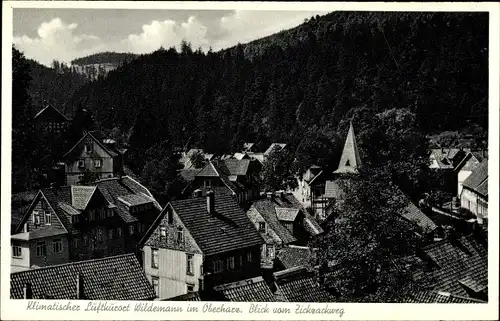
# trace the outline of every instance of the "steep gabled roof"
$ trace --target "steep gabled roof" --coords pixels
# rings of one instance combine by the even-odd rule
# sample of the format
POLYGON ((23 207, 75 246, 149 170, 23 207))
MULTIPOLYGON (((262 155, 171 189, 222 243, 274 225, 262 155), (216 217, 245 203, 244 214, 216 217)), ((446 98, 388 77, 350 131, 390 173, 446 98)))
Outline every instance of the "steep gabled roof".
POLYGON ((119 154, 105 146, 105 144, 99 139, 94 136, 95 135, 99 137, 103 134, 99 131, 91 131, 93 132, 88 132, 70 149, 67 153, 63 155, 63 159, 69 157, 76 148, 76 147, 80 145, 81 142, 85 140, 85 138, 89 137, 97 143, 106 153, 112 157, 115 157, 119 154))
POLYGON ((353 126, 351 121, 347 136, 345 142, 343 150, 337 170, 333 173, 353 173, 357 171, 357 168, 361 166, 361 162, 357 145, 353 126))
POLYGON ((71 206, 78 210, 85 210, 88 203, 94 193, 96 189, 96 186, 77 186, 73 185, 72 187, 71 185, 71 206))
POLYGON ((214 287, 214 290, 220 294, 225 300, 235 302, 271 302, 275 301, 274 296, 269 287, 261 276, 253 278, 221 285, 214 287))
POLYGON ((405 303, 487 303, 487 302, 479 300, 461 296, 456 295, 445 292, 441 292, 420 290, 410 294, 405 303))
POLYGON ((225 162, 224 163, 229 172, 229 175, 243 176, 247 174, 250 162, 250 160, 248 159, 240 159, 242 160, 234 159, 227 159, 223 161, 225 162))
POLYGON ((77 282, 79 274, 83 283, 83 290, 84 298, 90 300, 149 300, 156 297, 154 290, 145 275, 140 264, 134 254, 127 254, 100 259, 89 260, 34 269, 11 274, 10 281, 11 286, 10 295, 12 299, 22 299, 25 284, 30 282, 34 299, 76 299, 78 291, 77 282))
POLYGON ((437 225, 427 216, 412 202, 408 200, 408 204, 404 210, 402 216, 406 219, 416 224, 426 232, 430 232, 436 229, 437 225))
MULTIPOLYGON (((214 215, 208 214, 206 197, 193 198, 182 200, 177 200, 170 203, 180 219, 205 255, 211 255, 259 245, 264 243, 262 238, 246 215, 232 196, 226 195, 219 195, 214 197, 215 211, 214 215)), ((165 215, 165 211, 160 215, 165 215)))
POLYGON ((487 184, 488 176, 488 160, 486 159, 481 162, 481 164, 475 169, 474 169, 467 179, 463 182, 463 186, 480 194, 484 196, 488 196, 488 182, 487 184))
POLYGON ((55 115, 61 119, 61 121, 69 121, 69 119, 56 108, 52 105, 51 104, 47 104, 47 106, 37 113, 34 117, 35 120, 40 117, 44 114, 47 113, 51 113, 55 115))
POLYGON ((213 162, 210 161, 207 165, 196 174, 197 177, 219 177, 220 175, 213 163, 213 162))

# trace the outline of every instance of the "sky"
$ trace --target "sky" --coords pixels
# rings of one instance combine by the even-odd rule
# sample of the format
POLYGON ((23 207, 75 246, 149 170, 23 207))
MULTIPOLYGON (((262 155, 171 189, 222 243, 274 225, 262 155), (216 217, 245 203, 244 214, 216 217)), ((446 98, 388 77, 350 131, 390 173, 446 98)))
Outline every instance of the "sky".
POLYGON ((161 46, 169 48, 174 46, 178 48, 182 40, 190 42, 195 49, 200 47, 206 51, 211 47, 214 51, 233 46, 239 42, 244 43, 299 25, 307 18, 317 15, 323 15, 328 12, 321 11, 263 11, 241 10, 170 10, 158 9, 150 10, 128 9, 51 9, 15 8, 13 14, 13 40, 15 47, 24 52, 25 56, 48 66, 54 59, 68 63, 73 59, 99 52, 108 51, 140 53, 148 53, 156 50, 161 46))

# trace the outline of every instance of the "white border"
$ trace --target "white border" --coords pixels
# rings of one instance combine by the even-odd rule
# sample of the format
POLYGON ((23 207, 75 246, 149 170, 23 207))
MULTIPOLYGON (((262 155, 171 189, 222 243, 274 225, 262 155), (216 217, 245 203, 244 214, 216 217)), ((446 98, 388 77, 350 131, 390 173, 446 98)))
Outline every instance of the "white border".
MULTIPOLYGON (((55 8, 146 9, 229 10, 233 9, 248 10, 284 10, 309 11, 313 8, 317 11, 334 11, 338 10, 361 11, 488 11, 490 20, 489 37, 489 152, 490 160, 489 213, 489 296, 490 300, 488 304, 455 304, 451 305, 437 304, 345 304, 328 303, 329 307, 342 307, 345 312, 343 319, 384 320, 439 319, 467 320, 482 319, 498 319, 498 219, 499 207, 498 196, 499 132, 498 122, 499 118, 499 13, 500 5, 496 3, 362 3, 347 2, 341 3, 295 3, 231 2, 142 2, 118 1, 114 2, 102 1, 10 1, 2 3, 3 14, 2 19, 2 152, 1 217, 2 227, 1 240, 3 245, 1 253, 1 319, 17 320, 28 319, 46 320, 67 319, 138 320, 172 319, 179 320, 197 319, 216 320, 245 319, 289 320, 336 319, 338 315, 293 314, 285 315, 266 314, 188 313, 124 313, 56 312, 26 311, 26 301, 10 300, 9 281, 10 247, 9 232, 10 226, 11 120, 11 48, 13 33, 12 26, 13 8, 55 8)), ((185 310, 188 305, 202 307, 206 302, 154 302, 159 305, 182 306, 185 310)), ((248 311, 249 303, 224 303, 225 306, 239 307, 244 311, 248 311)), ((296 304, 268 303, 269 308, 289 306, 294 312, 296 304)), ((81 306, 84 310, 88 301, 80 301, 81 306)), ((325 304, 310 304, 322 308, 325 304)), ((63 303, 68 301, 57 301, 63 303)))

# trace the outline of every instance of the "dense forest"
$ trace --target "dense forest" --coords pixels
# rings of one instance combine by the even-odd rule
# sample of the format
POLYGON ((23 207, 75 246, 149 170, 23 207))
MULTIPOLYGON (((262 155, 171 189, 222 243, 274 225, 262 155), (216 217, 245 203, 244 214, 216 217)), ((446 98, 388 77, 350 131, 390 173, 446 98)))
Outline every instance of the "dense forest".
POLYGON ((409 181, 416 183, 420 174, 402 163, 420 160, 422 166, 428 144, 427 136, 443 132, 469 131, 479 137, 472 147, 481 147, 487 132, 488 104, 488 15, 481 13, 403 13, 335 12, 325 16, 312 18, 295 28, 243 45, 218 52, 194 50, 184 41, 180 50, 162 48, 151 54, 137 56, 103 77, 83 84, 74 93, 71 99, 59 105, 75 109, 82 105, 92 113, 99 128, 108 132, 119 133, 129 146, 128 166, 139 175, 148 163, 164 158, 162 150, 178 147, 198 147, 214 153, 224 153, 238 151, 244 142, 254 142, 266 149, 270 142, 289 143, 299 173, 313 163, 330 168, 336 166, 349 120, 353 122, 363 158, 378 165, 387 163, 413 177, 409 181))

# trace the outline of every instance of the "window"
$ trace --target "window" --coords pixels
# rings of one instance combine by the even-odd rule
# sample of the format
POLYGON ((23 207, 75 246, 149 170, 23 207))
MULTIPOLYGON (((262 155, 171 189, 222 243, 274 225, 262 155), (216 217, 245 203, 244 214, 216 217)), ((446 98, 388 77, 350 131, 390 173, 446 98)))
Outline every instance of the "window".
POLYGON ((213 267, 214 273, 216 273, 222 271, 223 267, 223 261, 221 260, 214 260, 213 263, 213 267))
POLYGON ((272 259, 273 257, 274 259, 274 246, 271 244, 267 244, 267 251, 266 255, 267 257, 272 259))
POLYGON ((114 230, 113 229, 109 229, 108 232, 108 238, 109 240, 113 239, 114 230))
POLYGON ((204 181, 204 186, 207 187, 211 187, 212 186, 211 182, 212 181, 207 179, 205 180, 204 181))
POLYGON ((102 167, 102 160, 100 159, 94 159, 94 166, 95 168, 99 168, 102 167))
POLYGON ((54 239, 53 242, 53 251, 54 253, 58 253, 62 252, 62 240, 60 239, 54 239))
POLYGON ((167 234, 166 227, 164 226, 160 226, 160 240, 165 240, 165 242, 167 238, 167 234))
POLYGON ((78 167, 80 168, 84 168, 85 166, 85 160, 83 159, 79 159, 78 162, 78 167))
POLYGON ((184 241, 183 233, 183 229, 182 228, 178 228, 177 235, 177 242, 179 243, 183 243, 184 241))
POLYGON ((98 227, 96 231, 97 237, 97 241, 101 243, 102 241, 103 243, 104 237, 104 232, 102 227, 98 227))
POLYGON ((129 235, 134 235, 135 231, 135 227, 133 224, 129 226, 129 235))
POLYGON ((155 293, 158 298, 159 294, 159 278, 153 276, 152 279, 152 283, 155 293))
POLYGON ((151 267, 154 268, 158 268, 158 249, 152 248, 151 251, 151 267))
POLYGON ((107 209, 107 217, 112 217, 114 216, 114 212, 113 209, 107 209))
POLYGON ((259 232, 264 233, 266 232, 266 223, 264 222, 259 222, 259 232))
POLYGON ((105 219, 106 217, 106 209, 100 208, 102 209, 98 209, 99 217, 101 219, 105 219))
POLYGON ((227 258, 227 265, 228 269, 234 269, 235 267, 235 261, 233 256, 227 258))
POLYGON ((193 263, 194 255, 190 254, 186 254, 187 264, 187 269, 186 273, 189 275, 194 275, 194 268, 193 263))
POLYGON ((91 141, 90 139, 86 141, 85 145, 85 149, 87 153, 92 152, 93 148, 93 146, 92 139, 91 141))
POLYGON ((37 242, 36 245, 36 256, 40 257, 42 256, 46 256, 46 242, 44 241, 40 242, 37 242))
POLYGON ((248 263, 252 262, 252 254, 253 253, 249 252, 247 254, 247 261, 248 263))
POLYGON ((33 211, 33 221, 34 225, 40 225, 40 216, 39 211, 33 211))
POLYGON ((45 225, 51 225, 51 212, 50 210, 46 210, 44 211, 45 217, 45 225))
POLYGON ((173 224, 173 213, 171 207, 169 207, 167 208, 168 224, 173 224))
POLYGON ((19 246, 14 246, 12 247, 13 251, 13 257, 18 258, 22 257, 22 248, 19 246))
POLYGON ((91 221, 95 220, 95 215, 96 217, 95 212, 95 210, 94 209, 90 209, 89 212, 89 220, 91 221))
POLYGON ((86 246, 88 243, 88 236, 87 234, 83 234, 82 237, 82 242, 83 244, 81 245, 86 246))
POLYGON ((121 227, 120 227, 116 229, 116 233, 118 237, 122 237, 123 233, 123 231, 121 227))
POLYGON ((75 249, 79 247, 79 240, 78 238, 74 238, 72 241, 73 245, 73 249, 74 247, 75 249))
POLYGON ((190 283, 186 284, 187 286, 187 292, 190 293, 194 292, 194 284, 188 284, 190 283))

